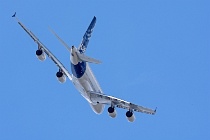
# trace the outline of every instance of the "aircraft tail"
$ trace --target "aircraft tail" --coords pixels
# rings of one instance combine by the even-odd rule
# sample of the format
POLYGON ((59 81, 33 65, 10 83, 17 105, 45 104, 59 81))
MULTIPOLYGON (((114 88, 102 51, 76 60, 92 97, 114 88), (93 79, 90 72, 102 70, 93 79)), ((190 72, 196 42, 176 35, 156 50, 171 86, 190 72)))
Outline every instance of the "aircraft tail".
POLYGON ((93 31, 93 29, 95 25, 96 21, 96 17, 94 16, 89 26, 84 35, 81 43, 78 49, 81 54, 85 52, 88 44, 89 42, 89 40, 93 31))
MULTIPOLYGON (((83 37, 82 43, 81 44, 79 48, 78 49, 79 52, 76 53, 78 58, 82 61, 87 62, 98 64, 102 62, 98 60, 87 56, 85 55, 84 54, 86 48, 89 41, 89 39, 91 35, 93 28, 96 22, 96 17, 94 17, 85 34, 83 37)), ((49 26, 49 29, 56 37, 66 48, 69 52, 71 52, 71 48, 58 36, 49 26)))

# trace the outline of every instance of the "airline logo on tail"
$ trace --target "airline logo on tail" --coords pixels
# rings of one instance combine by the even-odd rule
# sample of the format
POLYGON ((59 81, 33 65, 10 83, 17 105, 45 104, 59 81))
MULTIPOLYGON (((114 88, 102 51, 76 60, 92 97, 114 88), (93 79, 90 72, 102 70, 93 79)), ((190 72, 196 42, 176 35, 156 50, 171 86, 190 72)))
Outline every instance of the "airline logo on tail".
POLYGON ((90 36, 91 38, 91 34, 93 31, 93 29, 95 25, 96 21, 96 17, 94 17, 92 21, 91 22, 91 23, 88 28, 83 37, 83 39, 79 47, 79 51, 80 53, 84 53, 86 50, 87 46, 89 42, 90 36))

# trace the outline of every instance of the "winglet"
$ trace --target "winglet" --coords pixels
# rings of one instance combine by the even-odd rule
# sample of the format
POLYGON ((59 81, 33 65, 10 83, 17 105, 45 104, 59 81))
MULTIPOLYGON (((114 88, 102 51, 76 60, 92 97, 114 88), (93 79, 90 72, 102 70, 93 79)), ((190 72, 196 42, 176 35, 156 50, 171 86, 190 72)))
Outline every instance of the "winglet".
POLYGON ((11 16, 14 17, 16 16, 16 12, 11 16))
POLYGON ((67 50, 71 52, 71 48, 57 35, 50 27, 48 27, 50 31, 54 34, 59 41, 65 46, 67 50))
POLYGON ((156 114, 157 108, 157 106, 154 111, 156 114))
POLYGON ((20 23, 20 22, 18 18, 16 16, 16 12, 11 16, 14 18, 18 21, 19 25, 20 23))

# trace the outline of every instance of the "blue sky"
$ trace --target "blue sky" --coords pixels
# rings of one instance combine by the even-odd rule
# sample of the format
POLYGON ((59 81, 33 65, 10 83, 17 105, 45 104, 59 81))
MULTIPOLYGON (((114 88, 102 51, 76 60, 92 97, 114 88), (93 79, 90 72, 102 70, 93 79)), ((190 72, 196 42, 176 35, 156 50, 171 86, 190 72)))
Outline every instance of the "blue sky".
POLYGON ((28 1, 24 0, 8 1, 1 2, 0 8, 1 24, 0 22, 1 48, 0 60, 1 64, 0 113, 0 140, 17 140, 28 139, 32 140, 83 139, 108 139, 168 139, 172 140, 201 139, 206 140, 210 139, 210 101, 210 54, 210 15, 209 0, 182 0, 170 1, 166 0, 158 1, 152 0, 148 1, 138 0, 129 1, 123 0, 109 1, 62 0, 55 2, 48 0, 28 1), (100 59, 103 63, 99 65, 90 64, 104 92, 104 93, 124 99, 140 105, 152 108, 159 107, 156 116, 139 113, 135 113, 137 120, 133 123, 128 123, 125 117, 126 110, 118 109, 118 115, 116 119, 111 119, 107 113, 107 106, 103 114, 99 115, 94 114, 88 104, 76 90, 70 81, 60 84, 56 79, 55 74, 58 69, 49 58, 44 62, 38 61, 35 55, 37 46, 11 16, 15 11, 22 23, 34 33, 70 71, 69 54, 65 49, 48 30, 49 26, 55 30, 68 44, 78 46, 93 16, 97 16, 97 22, 91 39, 88 46, 87 55, 100 59))

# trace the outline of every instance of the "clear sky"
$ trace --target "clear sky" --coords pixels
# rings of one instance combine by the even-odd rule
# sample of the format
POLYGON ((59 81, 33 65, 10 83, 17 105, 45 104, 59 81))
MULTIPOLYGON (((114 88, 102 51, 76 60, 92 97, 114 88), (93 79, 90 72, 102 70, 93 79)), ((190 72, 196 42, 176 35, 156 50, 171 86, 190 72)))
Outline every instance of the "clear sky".
POLYGON ((0 42, 1 46, 0 65, 1 80, 0 97, 0 140, 58 140, 87 139, 97 140, 116 139, 134 139, 187 140, 210 140, 210 54, 210 0, 204 0, 132 0, 98 0, 61 0, 57 2, 49 0, 42 0, 30 1, 26 0, 6 1, 1 0, 0 9, 0 42), (136 121, 130 124, 125 117, 126 110, 117 109, 118 115, 115 119, 109 117, 106 110, 101 115, 97 115, 93 112, 88 104, 73 86, 69 80, 64 84, 60 84, 56 79, 55 74, 58 69, 50 59, 43 62, 38 61, 35 55, 37 46, 11 16, 16 12, 22 23, 34 33, 70 71, 69 54, 48 29, 49 25, 53 29, 70 45, 78 46, 93 16, 97 16, 97 22, 87 50, 86 54, 102 61, 100 65, 90 64, 102 88, 104 93, 124 99, 140 105, 152 108, 159 107, 155 116, 135 112, 136 121))

